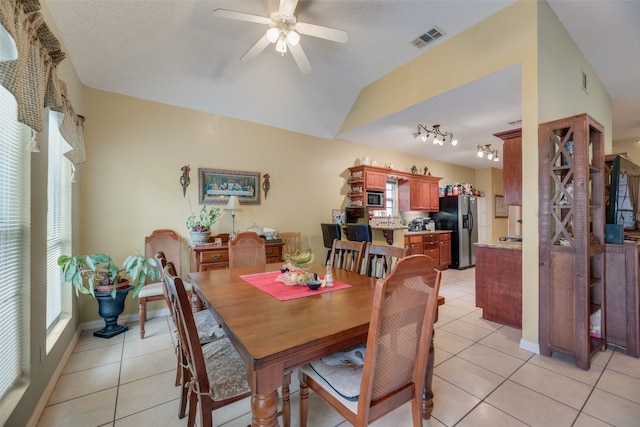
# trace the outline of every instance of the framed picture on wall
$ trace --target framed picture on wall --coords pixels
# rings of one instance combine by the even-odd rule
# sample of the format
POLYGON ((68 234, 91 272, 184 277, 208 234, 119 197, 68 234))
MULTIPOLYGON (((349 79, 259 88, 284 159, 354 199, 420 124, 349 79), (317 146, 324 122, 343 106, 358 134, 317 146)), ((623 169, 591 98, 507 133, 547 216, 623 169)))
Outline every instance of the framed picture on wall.
POLYGON ((494 206, 494 213, 495 218, 507 218, 508 216, 508 208, 509 207, 504 204, 503 195, 495 195, 494 206))
POLYGON ((260 204, 260 172, 254 172, 225 170, 198 168, 198 191, 200 204, 226 204, 232 195, 238 196, 240 204, 260 204))

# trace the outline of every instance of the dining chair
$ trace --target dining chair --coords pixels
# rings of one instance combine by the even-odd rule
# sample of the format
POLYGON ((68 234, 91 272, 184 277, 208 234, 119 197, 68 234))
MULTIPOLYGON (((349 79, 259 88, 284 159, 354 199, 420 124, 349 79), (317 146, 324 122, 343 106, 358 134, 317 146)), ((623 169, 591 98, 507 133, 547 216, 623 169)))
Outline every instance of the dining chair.
POLYGON ((377 280, 375 290, 366 346, 341 352, 319 359, 301 367, 299 371, 300 385, 300 426, 306 427, 309 402, 309 387, 343 416, 347 421, 356 426, 365 426, 409 401, 411 402, 413 427, 422 426, 422 393, 441 277, 441 272, 432 268, 425 259, 426 255, 412 255, 399 260, 387 278, 377 280))
MULTIPOLYGON (((172 230, 168 229, 159 229, 153 231, 150 235, 145 237, 145 257, 152 257, 160 251, 162 251, 168 259, 172 260, 178 274, 180 274, 182 253, 181 240, 180 236, 172 230)), ((139 316, 140 338, 144 340, 145 334, 145 323, 147 315, 147 302, 160 301, 165 299, 164 295, 162 279, 157 282, 147 283, 140 291, 138 295, 139 305, 139 316)))
POLYGON ((321 223, 321 227, 323 238, 324 246, 327 250, 327 254, 326 258, 325 263, 329 260, 331 254, 331 250, 333 245, 333 241, 336 239, 340 240, 342 235, 341 228, 340 224, 332 223, 321 223))
POLYGON ((302 245, 300 232, 278 232, 278 235, 282 240, 284 244, 282 250, 284 254, 295 254, 301 251, 301 245, 302 245))
POLYGON ((384 278, 388 275, 399 259, 405 258, 407 252, 407 248, 401 247, 368 243, 366 246, 362 263, 362 270, 361 274, 371 277, 384 278))
POLYGON ((229 268, 266 264, 265 239, 261 238, 255 232, 247 231, 242 232, 238 232, 234 238, 229 241, 229 247, 228 251, 229 255, 229 268))
POLYGON ((334 268, 351 271, 360 274, 361 272, 361 265, 366 244, 365 242, 349 241, 334 239, 330 255, 329 260, 334 268))

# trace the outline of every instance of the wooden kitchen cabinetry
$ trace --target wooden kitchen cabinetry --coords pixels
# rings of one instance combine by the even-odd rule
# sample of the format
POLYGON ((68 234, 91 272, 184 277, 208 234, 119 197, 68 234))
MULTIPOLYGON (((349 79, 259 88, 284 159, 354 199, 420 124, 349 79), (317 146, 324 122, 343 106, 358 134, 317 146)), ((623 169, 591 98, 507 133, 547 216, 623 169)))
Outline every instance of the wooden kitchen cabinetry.
MULTIPOLYGON (((228 245, 226 243, 222 245, 209 244, 195 244, 189 245, 190 253, 190 260, 191 272, 198 272, 219 269, 226 269, 229 265, 228 245)), ((282 240, 273 240, 271 241, 266 241, 265 250, 267 263, 273 263, 282 262, 282 248, 284 244, 282 240)))
POLYGON ((407 255, 423 254, 427 255, 433 259, 436 268, 443 269, 447 269, 451 261, 451 232, 443 232, 441 233, 428 233, 410 234, 404 236, 404 244, 407 249, 407 255))
MULTIPOLYGON (((349 167, 350 177, 348 181, 349 185, 349 192, 348 196, 352 206, 367 206, 366 192, 369 191, 383 192, 383 199, 386 188, 387 173, 390 169, 371 166, 364 166, 349 167)), ((384 209, 384 203, 382 207, 376 206, 377 209, 384 209)))
POLYGON ((548 357, 554 352, 562 353, 574 358, 576 366, 589 370, 591 356, 599 350, 604 350, 606 342, 605 271, 605 244, 604 225, 605 221, 604 180, 605 171, 604 156, 604 130, 602 126, 585 113, 539 125, 539 184, 540 200, 539 204, 540 318, 540 353, 548 357))
POLYGON ((522 129, 516 129, 494 134, 497 137, 503 140, 503 201, 505 205, 522 205, 522 129))
POLYGON ((439 211, 439 183, 441 178, 437 177, 414 175, 416 176, 409 175, 409 179, 405 181, 399 182, 398 189, 398 202, 400 211, 424 211, 435 212, 439 211))

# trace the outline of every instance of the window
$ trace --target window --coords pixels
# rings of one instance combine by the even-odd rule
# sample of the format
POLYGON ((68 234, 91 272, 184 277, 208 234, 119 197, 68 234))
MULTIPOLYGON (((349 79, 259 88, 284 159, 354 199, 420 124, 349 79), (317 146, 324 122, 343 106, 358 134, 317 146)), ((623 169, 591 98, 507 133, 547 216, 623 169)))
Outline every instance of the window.
POLYGON ((62 114, 50 111, 49 115, 48 148, 48 197, 47 226, 47 284, 46 307, 46 327, 50 328, 62 313, 63 309, 63 289, 57 260, 60 255, 69 252, 71 244, 71 163, 63 154, 71 149, 71 148, 59 133, 59 125, 62 120, 62 114))
POLYGON ((14 97, 4 88, 0 87, 0 148, 0 323, 2 327, 0 334, 0 402, 10 388, 20 377, 27 365, 26 348, 29 336, 26 310, 30 286, 30 266, 29 262, 30 248, 30 155, 26 148, 30 133, 27 127, 17 122, 17 105, 14 97))
POLYGON ((387 216, 395 216, 397 211, 396 207, 397 181, 393 180, 386 180, 385 204, 386 208, 385 209, 387 216))

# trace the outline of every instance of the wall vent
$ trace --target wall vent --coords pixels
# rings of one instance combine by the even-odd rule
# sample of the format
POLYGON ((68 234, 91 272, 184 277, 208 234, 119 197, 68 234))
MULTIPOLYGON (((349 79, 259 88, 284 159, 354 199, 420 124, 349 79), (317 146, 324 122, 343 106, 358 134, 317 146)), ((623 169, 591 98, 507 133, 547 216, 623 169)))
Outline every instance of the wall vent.
POLYGON ((522 122, 522 120, 515 120, 517 121, 508 122, 508 125, 515 126, 521 126, 522 122))
POLYGON ((589 87, 588 89, 589 84, 589 80, 588 76, 583 69, 582 71, 581 69, 581 87, 584 92, 588 94, 589 92, 589 87))
POLYGON ((413 45, 420 48, 434 41, 439 38, 445 34, 442 30, 437 27, 435 27, 425 33, 412 41, 413 45))

